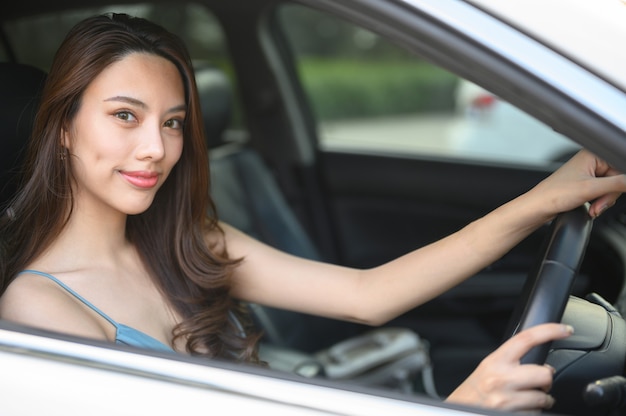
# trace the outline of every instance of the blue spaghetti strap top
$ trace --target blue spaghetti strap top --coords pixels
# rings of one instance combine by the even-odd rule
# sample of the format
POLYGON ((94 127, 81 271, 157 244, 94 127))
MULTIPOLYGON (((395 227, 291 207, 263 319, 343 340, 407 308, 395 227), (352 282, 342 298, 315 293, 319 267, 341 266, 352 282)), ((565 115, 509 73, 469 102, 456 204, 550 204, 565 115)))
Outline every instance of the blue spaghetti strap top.
POLYGON ((160 351, 165 351, 174 352, 171 347, 152 337, 131 327, 118 323, 92 304, 61 281, 52 275, 42 272, 34 270, 24 270, 19 274, 30 273, 45 277, 53 281, 88 307, 112 324, 116 329, 116 336, 115 340, 116 344, 126 345, 160 351))

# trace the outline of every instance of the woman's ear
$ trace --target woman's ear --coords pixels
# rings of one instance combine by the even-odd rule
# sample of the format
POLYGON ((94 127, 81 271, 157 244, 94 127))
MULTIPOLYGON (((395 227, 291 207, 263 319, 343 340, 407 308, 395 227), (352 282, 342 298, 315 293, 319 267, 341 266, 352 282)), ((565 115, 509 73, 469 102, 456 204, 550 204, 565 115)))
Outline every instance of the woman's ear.
POLYGON ((69 129, 65 126, 61 128, 61 144, 60 142, 61 147, 65 148, 65 149, 69 150, 71 145, 71 141, 69 131, 69 129))

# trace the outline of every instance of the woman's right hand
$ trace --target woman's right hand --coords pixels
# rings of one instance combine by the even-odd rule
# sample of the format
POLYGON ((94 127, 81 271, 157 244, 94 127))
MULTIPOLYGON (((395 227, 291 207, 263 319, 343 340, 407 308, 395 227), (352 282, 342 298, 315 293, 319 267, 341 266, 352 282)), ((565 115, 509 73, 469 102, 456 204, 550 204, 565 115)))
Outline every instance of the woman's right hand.
POLYGON ((505 342, 495 351, 485 358, 469 377, 447 398, 448 402, 513 411, 538 411, 551 408, 554 403, 554 398, 549 394, 552 384, 554 369, 548 365, 524 364, 520 363, 521 358, 533 347, 547 342, 568 337, 574 332, 571 326, 554 323, 547 323, 530 328, 517 334, 505 342))

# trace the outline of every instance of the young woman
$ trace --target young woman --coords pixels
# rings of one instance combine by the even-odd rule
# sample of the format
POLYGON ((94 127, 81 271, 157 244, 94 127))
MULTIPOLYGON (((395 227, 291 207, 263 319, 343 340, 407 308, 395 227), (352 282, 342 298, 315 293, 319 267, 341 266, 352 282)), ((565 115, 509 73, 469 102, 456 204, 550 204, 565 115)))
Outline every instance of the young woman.
MULTIPOLYGON (((0 316, 4 319, 71 334, 139 346, 255 362, 254 336, 242 336, 234 318, 237 299, 324 316, 378 325, 437 296, 493 262, 557 213, 591 202, 590 215, 599 216, 626 188, 626 179, 601 160, 584 151, 530 191, 448 237, 371 270, 357 270, 300 259, 275 250, 218 221, 209 194, 208 162, 199 104, 191 63, 184 45, 173 35, 149 22, 122 14, 88 18, 71 30, 58 52, 48 75, 30 145, 22 189, 3 216, 1 226, 4 258, 0 288, 0 316)), ((549 394, 553 370, 548 366, 520 365, 519 360, 534 345, 569 336, 572 329, 560 324, 544 324, 518 334, 495 351, 448 397, 449 401, 508 409, 542 409, 554 403, 549 394)))

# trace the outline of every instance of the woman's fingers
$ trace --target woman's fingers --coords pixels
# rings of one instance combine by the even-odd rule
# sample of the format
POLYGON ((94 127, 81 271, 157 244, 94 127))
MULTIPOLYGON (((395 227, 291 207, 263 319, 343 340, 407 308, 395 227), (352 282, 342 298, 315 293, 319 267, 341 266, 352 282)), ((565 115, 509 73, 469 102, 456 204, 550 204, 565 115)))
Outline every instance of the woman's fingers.
POLYGON ((590 215, 596 217, 613 205, 621 193, 626 192, 626 176, 605 162, 586 150, 581 150, 566 163, 536 187, 539 197, 553 215, 557 213, 573 209, 587 202, 591 203, 590 215))
POLYGON ((553 407, 556 400, 549 394, 540 390, 527 390, 518 393, 508 404, 507 410, 514 411, 527 411, 536 413, 539 410, 547 410, 553 407))
POLYGON ((620 195, 619 193, 610 193, 612 194, 607 194, 595 200, 591 205, 589 209, 589 215, 593 218, 597 218, 609 208, 613 206, 620 195))
MULTIPOLYGON (((591 216, 595 218, 602 214, 607 209, 613 206, 623 191, 617 192, 613 191, 616 189, 626 188, 626 176, 621 174, 611 174, 597 179, 599 188, 602 195, 591 202, 591 204, 589 212, 591 216)), ((611 172, 614 173, 613 169, 611 172)))
POLYGON ((548 365, 530 364, 520 364, 520 360, 532 347, 551 341, 564 338, 572 334, 573 330, 570 326, 556 323, 549 323, 536 326, 521 332, 505 342, 501 347, 485 358, 472 374, 449 396, 449 401, 479 406, 509 410, 536 411, 552 407, 554 400, 549 394, 553 382, 554 369, 548 365))
POLYGON ((492 355, 499 356, 503 359, 518 363, 521 359, 531 348, 553 340, 565 338, 569 336, 573 333, 573 328, 568 325, 553 323, 547 323, 530 328, 517 334, 501 345, 492 355))
POLYGON ((513 369, 508 382, 509 384, 507 387, 511 390, 519 391, 521 392, 527 390, 538 390, 546 393, 550 391, 552 385, 554 373, 554 369, 550 366, 534 364, 528 364, 524 365, 518 365, 513 369))

